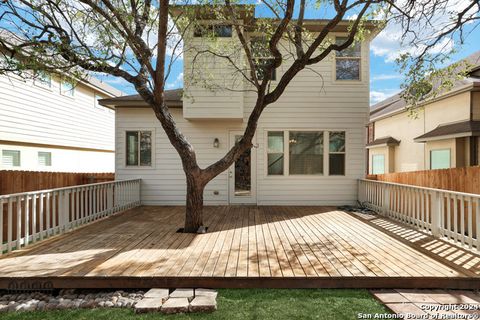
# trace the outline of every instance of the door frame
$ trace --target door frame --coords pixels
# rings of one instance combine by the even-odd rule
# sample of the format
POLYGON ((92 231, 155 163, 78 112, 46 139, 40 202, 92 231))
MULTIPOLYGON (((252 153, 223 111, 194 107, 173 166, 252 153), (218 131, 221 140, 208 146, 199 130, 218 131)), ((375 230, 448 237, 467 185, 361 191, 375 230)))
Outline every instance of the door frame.
MULTIPOLYGON (((229 204, 257 204, 257 148, 255 147, 256 143, 256 134, 252 140, 252 144, 255 146, 251 148, 251 158, 250 162, 251 166, 250 170, 251 174, 251 194, 248 196, 235 196, 235 176, 234 172, 235 168, 235 163, 230 166, 227 173, 228 185, 228 200, 229 204)), ((229 130, 228 134, 229 148, 232 148, 235 143, 235 136, 239 135, 243 135, 244 131, 242 130, 229 130)))

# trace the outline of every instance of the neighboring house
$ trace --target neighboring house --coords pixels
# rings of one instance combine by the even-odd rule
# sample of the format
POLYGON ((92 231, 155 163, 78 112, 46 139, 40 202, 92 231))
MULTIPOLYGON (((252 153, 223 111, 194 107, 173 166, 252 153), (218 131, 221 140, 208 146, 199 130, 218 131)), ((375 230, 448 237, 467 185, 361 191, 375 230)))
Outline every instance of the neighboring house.
POLYGON ((465 59, 472 67, 467 77, 456 82, 450 90, 420 104, 415 111, 416 118, 411 116, 403 99, 398 94, 374 105, 371 110, 367 144, 368 154, 368 173, 375 174, 460 167, 478 165, 480 156, 479 144, 480 126, 480 50, 465 59))
POLYGON ((44 74, 35 79, 25 80, 13 75, 0 75, 0 170, 23 170, 69 172, 114 172, 114 110, 97 104, 99 99, 120 96, 121 92, 94 78, 74 83, 69 82, 66 78, 62 79, 44 74))
MULTIPOLYGON (((259 122, 253 148, 245 153, 231 168, 217 177, 206 186, 204 198, 207 204, 310 205, 354 204, 357 199, 357 179, 364 178, 365 158, 364 140, 369 110, 369 39, 340 54, 332 53, 327 59, 300 72, 280 99, 265 110, 259 122)), ((242 134, 255 101, 256 94, 248 90, 248 84, 233 78, 235 71, 223 60, 210 57, 211 61, 202 61, 198 73, 210 73, 212 80, 222 84, 235 82, 236 88, 245 91, 216 90, 206 89, 190 79, 193 54, 191 48, 210 39, 190 30, 184 35, 184 69, 185 81, 184 88, 166 92, 167 103, 180 129, 194 146, 201 167, 205 167, 222 157, 242 134)), ((154 113, 138 95, 102 100, 103 105, 116 107, 116 179, 142 178, 142 204, 184 204, 186 193, 185 177, 179 156, 171 145, 154 113)), ((209 29, 218 32, 220 43, 227 44, 237 41, 231 25, 217 25, 209 29)), ((346 35, 349 23, 343 20, 329 36, 333 41, 346 35)), ((305 25, 313 32, 320 30, 326 23, 321 20, 308 20, 305 25)), ((292 61, 286 59, 275 75, 278 80, 292 61)), ((250 41, 258 41, 258 35, 247 34, 250 41)), ((214 21, 199 17, 208 25, 215 25, 214 21)), ((374 29, 373 25, 367 24, 367 28, 374 29)))

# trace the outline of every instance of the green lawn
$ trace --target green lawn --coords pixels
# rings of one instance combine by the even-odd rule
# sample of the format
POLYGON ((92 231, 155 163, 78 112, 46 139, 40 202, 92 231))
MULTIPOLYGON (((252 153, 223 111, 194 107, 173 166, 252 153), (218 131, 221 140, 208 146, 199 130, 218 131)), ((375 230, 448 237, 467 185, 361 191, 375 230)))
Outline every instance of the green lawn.
POLYGON ((50 320, 83 319, 125 320, 130 319, 157 319, 161 318, 176 319, 224 319, 228 320, 243 319, 275 320, 286 319, 357 319, 357 313, 383 313, 387 312, 385 308, 370 296, 366 290, 347 290, 313 289, 309 290, 259 289, 225 289, 219 291, 218 302, 218 310, 212 314, 191 314, 166 316, 159 314, 136 315, 132 310, 120 309, 106 309, 58 311, 27 313, 12 313, 0 314, 1 319, 15 320, 24 319, 33 320, 46 319, 50 320))

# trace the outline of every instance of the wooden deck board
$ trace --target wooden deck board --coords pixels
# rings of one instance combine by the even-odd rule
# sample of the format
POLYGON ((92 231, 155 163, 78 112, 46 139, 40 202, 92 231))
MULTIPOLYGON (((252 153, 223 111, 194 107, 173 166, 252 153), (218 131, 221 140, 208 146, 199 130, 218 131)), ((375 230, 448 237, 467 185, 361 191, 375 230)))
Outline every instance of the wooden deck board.
MULTIPOLYGON (((365 279, 381 279, 377 283, 392 284, 398 279, 409 279, 409 285, 421 283, 422 279, 434 279, 432 284, 451 279, 451 283, 465 283, 458 279, 480 279, 480 257, 475 252, 462 249, 381 217, 364 221, 359 217, 327 207, 290 207, 221 206, 205 208, 205 223, 209 228, 208 233, 199 235, 176 233, 183 221, 183 207, 144 207, 136 208, 89 225, 55 239, 0 257, 0 288, 8 279, 43 278, 56 283, 62 279, 84 281, 85 287, 92 278, 110 286, 108 279, 125 282, 139 280, 139 286, 145 285, 141 280, 187 283, 191 281, 204 284, 203 279, 218 283, 224 278, 229 281, 236 280, 239 286, 250 285, 249 278, 257 279, 258 286, 276 283, 274 279, 285 279, 286 283, 292 283, 293 279, 305 280, 304 286, 308 287, 316 283, 327 285, 334 284, 343 287, 350 285, 356 286, 365 279)), ((377 285, 373 280, 368 284, 377 285)))

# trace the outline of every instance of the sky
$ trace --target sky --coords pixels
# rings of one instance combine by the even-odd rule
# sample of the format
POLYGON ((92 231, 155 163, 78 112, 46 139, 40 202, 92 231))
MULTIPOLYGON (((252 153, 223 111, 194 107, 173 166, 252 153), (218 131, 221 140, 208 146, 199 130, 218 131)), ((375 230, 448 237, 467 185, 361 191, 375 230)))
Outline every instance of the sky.
MULTIPOLYGON (((372 105, 385 99, 399 92, 403 79, 395 60, 401 52, 413 52, 416 48, 409 48, 401 45, 399 38, 401 31, 398 25, 389 25, 374 39, 370 45, 370 104, 372 105)), ((455 48, 455 53, 448 63, 452 63, 468 56, 476 51, 480 50, 480 30, 469 29, 467 25, 467 36, 464 43, 460 45, 458 39, 448 43, 447 48, 455 48)), ((178 60, 173 66, 169 77, 167 80, 166 89, 182 88, 183 84, 183 60, 178 60)), ((128 94, 135 94, 135 89, 124 80, 112 78, 103 78, 104 81, 121 90, 128 94)))

